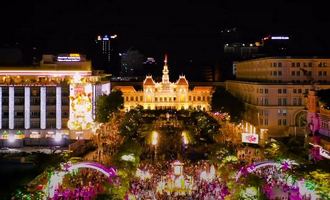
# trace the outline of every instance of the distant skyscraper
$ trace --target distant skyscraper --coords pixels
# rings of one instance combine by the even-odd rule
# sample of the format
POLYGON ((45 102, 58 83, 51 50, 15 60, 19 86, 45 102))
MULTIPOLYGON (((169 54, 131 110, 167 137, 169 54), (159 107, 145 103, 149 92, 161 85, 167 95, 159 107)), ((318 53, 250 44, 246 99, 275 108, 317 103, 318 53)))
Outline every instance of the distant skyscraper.
POLYGON ((119 58, 116 41, 117 35, 98 35, 95 40, 95 48, 94 48, 92 60, 93 68, 97 70, 103 70, 108 73, 110 73, 114 75, 118 75, 120 70, 119 67, 119 58))

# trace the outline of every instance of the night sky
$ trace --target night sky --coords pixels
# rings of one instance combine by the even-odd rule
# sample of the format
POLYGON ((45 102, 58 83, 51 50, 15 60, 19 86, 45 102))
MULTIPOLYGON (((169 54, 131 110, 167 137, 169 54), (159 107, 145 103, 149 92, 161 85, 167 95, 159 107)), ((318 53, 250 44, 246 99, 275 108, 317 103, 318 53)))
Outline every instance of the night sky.
POLYGON ((238 41, 254 41, 268 34, 288 34, 296 42, 297 48, 309 53, 329 55, 330 39, 330 17, 326 4, 315 1, 302 2, 297 0, 291 1, 280 0, 276 1, 237 1, 233 0, 223 1, 194 1, 190 0, 164 1, 132 1, 122 0, 84 1, 80 0, 68 1, 61 0, 19 1, 13 1, 1 2, 0 19, 1 24, 0 41, 1 46, 17 43, 37 45, 45 53, 78 52, 89 54, 88 47, 98 33, 117 33, 120 51, 124 51, 131 47, 135 47, 147 56, 152 56, 160 59, 164 52, 169 52, 170 62, 178 62, 197 59, 210 61, 217 57, 223 41, 234 39, 238 41), (225 37, 221 34, 221 30, 235 27, 237 30, 234 36, 225 37))

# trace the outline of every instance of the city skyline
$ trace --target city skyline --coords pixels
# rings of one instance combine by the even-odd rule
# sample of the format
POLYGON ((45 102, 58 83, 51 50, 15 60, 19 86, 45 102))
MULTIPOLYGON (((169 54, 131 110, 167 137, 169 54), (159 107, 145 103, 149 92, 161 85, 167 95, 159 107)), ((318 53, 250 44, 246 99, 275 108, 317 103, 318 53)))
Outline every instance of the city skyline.
POLYGON ((37 46, 44 53, 62 53, 77 52, 91 55, 91 44, 97 35, 108 34, 118 34, 119 51, 123 52, 133 46, 148 57, 155 57, 158 62, 162 60, 165 51, 172 56, 171 62, 178 67, 185 64, 191 60, 215 64, 219 57, 223 43, 227 41, 249 42, 257 40, 269 34, 281 35, 282 34, 289 35, 298 50, 297 54, 322 55, 329 55, 330 43, 326 26, 330 20, 321 4, 277 1, 269 6, 260 1, 250 2, 238 2, 224 1, 216 3, 200 3, 192 1, 158 3, 146 2, 112 1, 85 2, 71 1, 67 2, 63 1, 45 1, 41 2, 20 2, 19 6, 14 2, 7 2, 3 4, 4 11, 1 15, 1 23, 6 31, 1 32, 0 46, 15 46, 16 42, 21 43, 23 47, 37 46), (225 34, 226 30, 231 32, 225 34))

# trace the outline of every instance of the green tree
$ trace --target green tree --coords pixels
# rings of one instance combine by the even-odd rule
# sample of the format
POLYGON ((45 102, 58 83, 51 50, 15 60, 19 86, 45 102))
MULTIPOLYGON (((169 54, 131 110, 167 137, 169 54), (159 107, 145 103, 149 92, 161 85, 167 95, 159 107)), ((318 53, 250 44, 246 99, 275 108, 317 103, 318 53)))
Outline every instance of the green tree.
POLYGON ((244 103, 227 91, 222 87, 217 87, 215 91, 212 96, 212 102, 211 100, 212 110, 214 111, 218 111, 225 112, 229 113, 231 117, 231 121, 235 121, 236 122, 240 121, 246 109, 244 103))
POLYGON ((96 102, 96 121, 102 123, 108 122, 108 121, 110 117, 111 113, 116 112, 123 107, 123 103, 124 101, 122 96, 122 92, 118 90, 113 90, 109 95, 105 95, 99 96, 96 102))

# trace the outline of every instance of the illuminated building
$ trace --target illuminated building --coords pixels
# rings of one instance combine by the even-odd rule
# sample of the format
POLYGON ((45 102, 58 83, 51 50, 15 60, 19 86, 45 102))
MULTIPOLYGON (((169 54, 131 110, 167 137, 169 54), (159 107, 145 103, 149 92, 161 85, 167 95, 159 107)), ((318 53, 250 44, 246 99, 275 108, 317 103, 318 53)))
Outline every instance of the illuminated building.
POLYGON ((71 138, 75 139, 78 132, 84 137, 92 127, 95 113, 95 99, 101 94, 110 92, 110 82, 101 82, 101 76, 93 76, 92 74, 90 61, 87 61, 81 54, 69 54, 57 56, 49 55, 44 55, 40 65, 35 67, 0 67, 0 132, 16 133, 21 131, 28 135, 32 134, 33 136, 41 134, 41 136, 56 135, 56 133, 69 134, 71 138))
POLYGON ((330 88, 330 74, 330 59, 305 58, 273 57, 271 58, 263 58, 244 61, 236 63, 236 72, 237 80, 226 81, 225 84, 227 90, 235 96, 242 100, 246 104, 247 110, 245 114, 244 119, 260 129, 268 129, 269 136, 284 136, 293 135, 297 133, 303 133, 306 125, 306 112, 305 108, 306 104, 305 96, 307 95, 309 90, 313 89, 317 90, 330 88))
POLYGON ((174 83, 170 82, 169 75, 169 71, 167 63, 167 59, 165 56, 165 63, 163 69, 162 82, 155 82, 151 76, 147 76, 143 82, 143 90, 139 91, 135 90, 133 86, 117 86, 113 89, 118 89, 123 92, 124 100, 124 107, 126 111, 139 105, 143 106, 145 110, 146 109, 153 109, 151 110, 160 109, 189 109, 210 110, 210 104, 213 88, 209 86, 202 86, 194 87, 191 91, 189 88, 189 84, 185 76, 179 76, 179 79, 174 83))
POLYGON ((310 138, 310 144, 315 147, 318 147, 320 151, 320 155, 325 158, 330 159, 330 112, 329 107, 322 105, 322 104, 319 100, 317 92, 313 90, 311 90, 308 95, 307 102, 307 121, 309 130, 311 131, 313 135, 314 136, 310 138))
POLYGON ((93 68, 97 70, 103 70, 107 73, 110 73, 117 76, 119 74, 120 70, 120 62, 119 53, 117 47, 117 37, 119 37, 115 34, 113 35, 99 35, 96 37, 94 47, 92 59, 93 63, 93 68))

